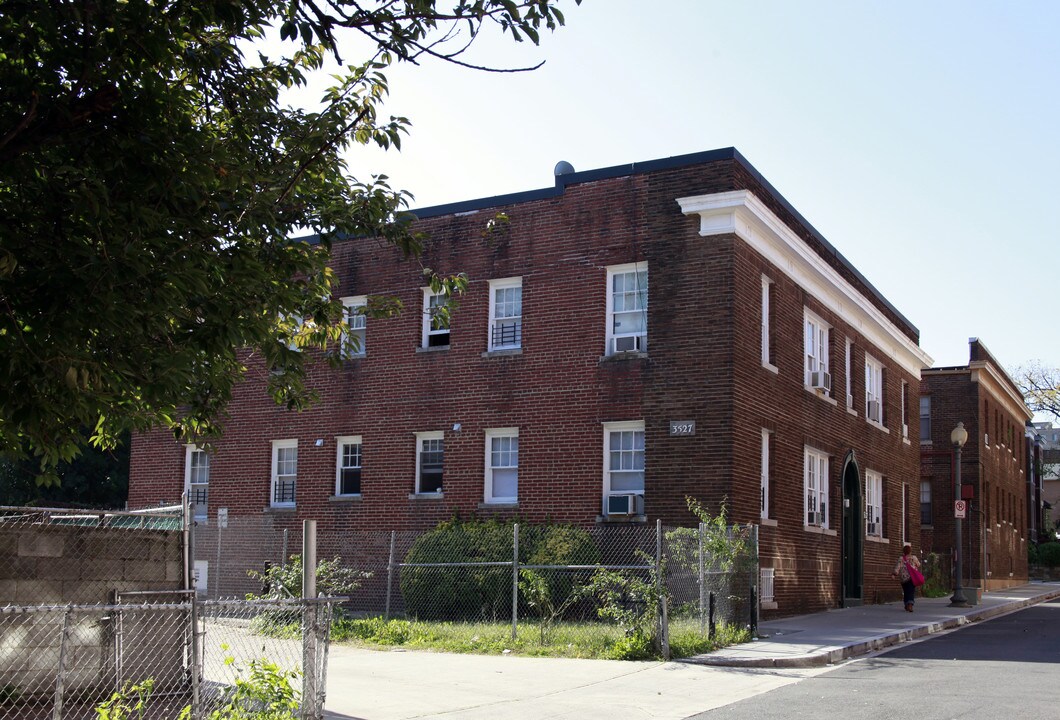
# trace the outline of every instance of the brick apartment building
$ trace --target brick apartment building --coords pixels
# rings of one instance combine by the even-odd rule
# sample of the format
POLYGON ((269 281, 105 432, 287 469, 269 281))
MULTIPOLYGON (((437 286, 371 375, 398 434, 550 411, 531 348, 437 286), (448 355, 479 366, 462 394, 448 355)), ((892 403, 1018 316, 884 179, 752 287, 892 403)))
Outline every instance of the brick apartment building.
POLYGON ((954 513, 955 487, 955 455, 950 439, 951 431, 962 421, 969 437, 961 452, 961 494, 969 507, 961 532, 965 587, 993 590, 1027 582, 1028 538, 1037 521, 1028 504, 1040 495, 1033 489, 1033 449, 1026 436, 1027 426, 1033 416, 1014 382, 978 339, 971 338, 969 365, 923 370, 920 401, 922 473, 921 480, 921 538, 924 550, 952 554, 956 538, 954 513))
POLYGON ((443 273, 465 271, 471 281, 447 327, 431 320, 432 297, 417 266, 402 262, 397 252, 367 238, 335 242, 332 255, 342 294, 352 309, 374 294, 397 295, 406 309, 398 318, 352 323, 364 345, 339 371, 318 365, 311 378, 322 399, 310 412, 292 413, 274 405, 263 390, 265 367, 248 357, 248 379, 236 391, 225 436, 210 454, 175 444, 165 432, 138 435, 133 440, 130 506, 174 502, 185 487, 200 491, 204 519, 223 506, 233 515, 267 516, 292 526, 305 517, 336 531, 424 529, 455 515, 575 523, 695 523, 685 499, 693 496, 715 510, 725 501, 733 521, 759 525, 765 609, 783 615, 896 598, 901 591, 888 575, 906 539, 918 545, 919 418, 911 408, 930 360, 918 345, 918 331, 735 150, 731 148, 585 172, 560 163, 552 188, 419 210, 417 228, 430 233, 423 263, 443 273), (502 211, 509 219, 495 232, 484 232, 488 221, 502 211))

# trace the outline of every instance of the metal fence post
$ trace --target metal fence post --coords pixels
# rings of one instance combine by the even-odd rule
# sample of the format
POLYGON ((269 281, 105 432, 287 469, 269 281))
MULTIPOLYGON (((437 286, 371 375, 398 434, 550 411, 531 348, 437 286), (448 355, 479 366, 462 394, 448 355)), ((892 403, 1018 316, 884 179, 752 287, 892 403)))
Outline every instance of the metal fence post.
POLYGON ((396 531, 392 530, 391 533, 388 559, 387 566, 387 582, 385 600, 385 606, 384 619, 389 620, 390 615, 392 586, 394 566, 394 555, 396 531))
POLYGON ((517 636, 518 598, 519 560, 519 523, 513 523, 513 559, 512 566, 513 570, 512 579, 512 639, 515 640, 517 636))
POLYGON ((665 655, 668 651, 668 633, 666 605, 666 599, 664 589, 664 584, 662 558, 662 530, 661 519, 656 520, 656 539, 655 576, 657 603, 657 617, 659 628, 659 650, 665 655))
POLYGON ((307 519, 303 521, 302 584, 303 640, 303 678, 302 717, 306 720, 316 720, 321 716, 317 705, 319 697, 318 693, 317 636, 318 631, 316 573, 316 520, 307 519))
POLYGON ((67 656, 67 650, 69 643, 69 617, 71 610, 69 606, 64 610, 60 639, 60 648, 54 695, 53 720, 61 720, 63 715, 63 702, 66 660, 67 656))
POLYGON ((706 586, 705 564, 704 549, 704 542, 706 527, 705 523, 700 522, 698 529, 698 555, 699 561, 698 565, 699 579, 699 604, 700 630, 701 634, 705 634, 706 630, 706 595, 707 591, 706 586))
POLYGON ((200 681, 202 670, 200 663, 198 613, 198 600, 194 592, 190 597, 191 606, 190 611, 190 642, 191 646, 190 673, 191 694, 190 705, 190 717, 194 720, 199 720, 201 712, 200 703, 200 681))

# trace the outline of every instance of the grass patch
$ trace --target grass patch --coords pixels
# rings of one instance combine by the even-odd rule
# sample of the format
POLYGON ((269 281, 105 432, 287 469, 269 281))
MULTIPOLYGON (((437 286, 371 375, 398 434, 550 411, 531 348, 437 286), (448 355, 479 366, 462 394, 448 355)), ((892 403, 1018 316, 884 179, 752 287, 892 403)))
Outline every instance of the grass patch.
MULTIPOLYGON (((520 621, 514 641, 511 636, 511 624, 498 622, 435 622, 371 617, 337 619, 333 622, 331 636, 334 642, 375 649, 400 647, 409 649, 470 654, 513 654, 530 657, 551 657, 638 660, 661 658, 652 642, 641 635, 628 635, 621 627, 600 623, 552 623, 544 627, 532 620, 520 621)), ((677 658, 706 653, 729 645, 751 641, 747 628, 719 625, 712 639, 701 634, 698 621, 671 621, 670 632, 671 656, 677 658)), ((255 621, 251 626, 256 633, 272 637, 295 638, 301 634, 299 623, 255 621)))

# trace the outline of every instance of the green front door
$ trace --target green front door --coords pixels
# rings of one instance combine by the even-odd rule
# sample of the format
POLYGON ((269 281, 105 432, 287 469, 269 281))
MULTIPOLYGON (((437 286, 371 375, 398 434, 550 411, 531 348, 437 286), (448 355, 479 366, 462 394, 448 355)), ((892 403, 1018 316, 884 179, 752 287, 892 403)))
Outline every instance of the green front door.
POLYGON ((863 506, 860 473, 852 450, 844 461, 843 478, 842 539, 842 565, 843 607, 862 605, 863 597, 863 506))

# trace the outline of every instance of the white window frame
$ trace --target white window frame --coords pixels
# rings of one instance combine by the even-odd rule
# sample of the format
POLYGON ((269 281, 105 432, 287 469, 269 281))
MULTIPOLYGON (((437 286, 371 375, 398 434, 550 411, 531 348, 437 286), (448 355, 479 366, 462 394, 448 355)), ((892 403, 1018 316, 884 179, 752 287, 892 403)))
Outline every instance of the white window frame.
POLYGON ((444 328, 433 328, 433 320, 435 313, 433 309, 436 305, 445 303, 447 299, 444 292, 435 292, 429 287, 422 288, 423 296, 423 312, 421 345, 423 349, 449 347, 451 340, 451 314, 448 322, 444 328), (441 338, 444 336, 445 341, 432 344, 432 338, 441 338))
POLYGON ((772 349, 770 340, 771 330, 771 319, 770 310, 773 280, 762 274, 761 305, 761 362, 764 368, 775 369, 775 365, 772 361, 772 349))
POLYGON ((865 401, 864 410, 866 419, 871 423, 883 426, 883 367, 881 363, 866 353, 865 360, 865 401), (871 402, 876 402, 876 411, 875 416, 870 412, 872 408, 871 402))
POLYGON ((367 306, 367 296, 342 297, 342 302, 344 310, 344 318, 347 324, 347 328, 343 335, 341 342, 343 357, 347 358, 362 357, 366 356, 366 322, 367 318, 363 311, 367 306), (359 346, 354 350, 350 337, 357 337, 359 346))
POLYGON ((769 519, 770 507, 769 503, 770 483, 770 457, 771 431, 763 428, 761 432, 760 474, 760 519, 769 519))
POLYGON ((610 495, 619 495, 636 494, 643 497, 645 491, 644 474, 644 464, 646 445, 644 420, 634 421, 608 422, 603 424, 603 506, 605 513, 610 495), (633 455, 633 468, 613 468, 611 461, 611 434, 634 432, 634 447, 631 451, 633 455), (640 457, 640 471, 642 479, 641 487, 637 489, 613 489, 612 475, 623 472, 636 473, 636 433, 640 433, 641 442, 640 457))
MULTIPOLYGON (((270 495, 270 505, 277 508, 290 507, 295 507, 296 500, 276 500, 280 482, 288 482, 282 478, 292 478, 293 488, 292 496, 296 497, 297 491, 297 470, 298 460, 297 455, 298 443, 297 439, 272 440, 272 453, 270 495), (295 449, 294 466, 294 473, 280 473, 280 452, 284 449, 295 449)), ((286 471, 290 468, 282 468, 286 471)))
POLYGON ((336 462, 335 495, 342 497, 356 497, 362 495, 363 469, 363 444, 361 435, 352 436, 336 436, 336 462), (358 493, 343 493, 342 488, 342 475, 344 469, 358 469, 358 493), (346 446, 357 446, 358 450, 356 454, 357 465, 345 465, 346 456, 345 451, 346 446))
POLYGON ((522 348, 522 277, 489 280, 489 322, 487 344, 488 351, 511 350, 522 348), (504 308, 504 304, 498 304, 497 299, 498 292, 518 289, 518 313, 513 315, 498 315, 504 308), (515 325, 515 338, 509 342, 498 341, 496 328, 509 325, 515 325))
POLYGON ((518 428, 496 428, 485 430, 485 476, 484 503, 514 504, 518 502, 518 428), (494 480, 494 473, 499 470, 515 470, 515 495, 499 495, 495 493, 494 480), (514 460, 514 464, 495 464, 494 441, 506 439, 514 440, 514 446, 506 450, 500 448, 497 452, 508 456, 509 461, 514 460))
POLYGON ((209 511, 209 489, 210 457, 207 451, 194 444, 187 444, 185 455, 185 478, 184 487, 189 499, 195 520, 207 520, 209 511), (200 474, 197 480, 195 471, 205 469, 206 480, 202 481, 200 474), (197 496, 201 491, 206 493, 202 502, 198 502, 197 496), (196 458, 204 460, 202 464, 195 464, 196 458))
POLYGON ((829 479, 828 474, 830 457, 828 453, 809 446, 804 446, 804 508, 803 517, 804 527, 815 527, 825 530, 829 529, 828 512, 829 479))
MULTIPOLYGON (((829 373, 830 335, 831 326, 815 313, 804 307, 804 383, 806 387, 812 389, 811 382, 811 373, 818 372, 829 373)), ((831 390, 822 392, 827 395, 831 394, 831 390)))
POLYGON ((854 401, 852 375, 853 375, 853 342, 849 337, 845 339, 845 378, 846 406, 848 410, 854 410, 854 401))
POLYGON ((900 409, 901 434, 903 439, 908 439, 907 397, 908 389, 908 384, 905 380, 901 380, 900 409))
POLYGON ((864 501, 865 533, 866 537, 883 538, 882 518, 883 477, 880 473, 870 470, 865 471, 865 497, 864 501))
POLYGON ((646 262, 640 262, 607 267, 606 304, 606 344, 605 355, 609 356, 625 352, 633 352, 646 353, 648 348, 648 317, 647 313, 648 299, 648 266, 646 262), (629 311, 625 310, 616 312, 615 307, 615 300, 614 283, 617 276, 643 273, 644 279, 644 307, 639 312, 643 313, 644 332, 624 333, 615 331, 616 315, 634 313, 638 310, 629 311), (616 344, 620 341, 624 341, 628 338, 636 338, 632 341, 637 346, 632 350, 616 350, 616 344))
POLYGON ((441 495, 444 491, 444 431, 416 432, 416 466, 415 493, 418 495, 441 495), (422 488, 422 481, 421 474, 423 455, 425 451, 425 441, 442 441, 441 450, 443 456, 442 465, 442 481, 437 490, 424 491, 422 488))

